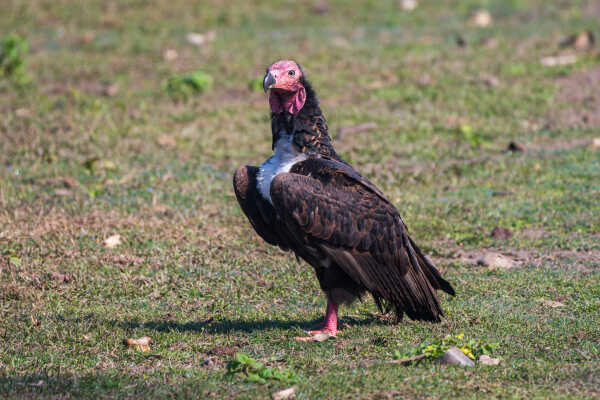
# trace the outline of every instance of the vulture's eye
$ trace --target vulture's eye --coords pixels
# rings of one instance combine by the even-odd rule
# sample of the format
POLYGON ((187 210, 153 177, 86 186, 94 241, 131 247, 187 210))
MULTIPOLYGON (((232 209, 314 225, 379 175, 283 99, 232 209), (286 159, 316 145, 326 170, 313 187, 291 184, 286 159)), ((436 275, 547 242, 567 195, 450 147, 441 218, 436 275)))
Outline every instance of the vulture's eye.
POLYGON ((289 76, 293 76, 295 75, 295 71, 294 70, 290 70, 288 73, 289 76))

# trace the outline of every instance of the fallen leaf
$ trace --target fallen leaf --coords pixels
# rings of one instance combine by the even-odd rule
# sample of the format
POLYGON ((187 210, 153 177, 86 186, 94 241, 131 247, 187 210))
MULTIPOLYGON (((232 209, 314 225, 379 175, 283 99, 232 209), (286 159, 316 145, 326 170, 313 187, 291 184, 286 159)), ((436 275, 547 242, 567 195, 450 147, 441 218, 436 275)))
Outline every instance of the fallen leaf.
POLYGON ((484 84, 490 88, 492 88, 500 86, 500 81, 496 76, 488 74, 484 74, 481 79, 484 84))
POLYGON ((115 234, 117 235, 113 235, 104 240, 104 243, 107 248, 113 248, 121 244, 121 238, 119 234, 115 234))
POLYGON ((539 62, 544 66, 550 67, 567 65, 574 64, 577 60, 576 56, 572 55, 564 55, 560 56, 543 57, 539 62))
POLYGON ((325 1, 320 1, 320 2, 312 7, 311 10, 314 13, 320 15, 326 14, 329 10, 330 8, 329 4, 325 1))
POLYGON ((220 363, 218 358, 214 356, 210 356, 212 357, 207 357, 207 358, 203 360, 201 365, 204 367, 209 367, 207 368, 213 369, 218 367, 220 363))
POLYGON ((557 301, 550 300, 546 300, 542 302, 542 305, 545 306, 553 308, 565 307, 565 304, 562 303, 557 301))
POLYGON ((173 61, 178 58, 178 53, 176 50, 172 49, 165 49, 165 50, 163 53, 163 59, 166 61, 173 61))
POLYGON ((119 84, 115 83, 113 83, 104 87, 103 92, 104 95, 111 97, 115 96, 118 92, 120 88, 119 84))
POLYGON ((324 332, 322 333, 318 333, 312 336, 312 341, 318 342, 322 342, 334 337, 334 336, 328 333, 324 332))
POLYGON ((516 266, 516 262, 512 259, 499 253, 489 251, 485 253, 482 257, 477 260, 477 265, 493 268, 510 269, 516 266))
POLYGON ((16 117, 17 116, 21 118, 28 117, 32 114, 31 113, 28 109, 24 108, 19 108, 15 110, 16 117))
POLYGON ((564 40, 560 43, 561 47, 572 47, 578 50, 588 50, 592 48, 595 42, 595 38, 592 32, 588 31, 584 31, 577 34, 570 36, 564 40))
POLYGON ((115 263, 124 264, 122 265, 137 264, 144 262, 144 258, 135 256, 123 255, 119 255, 111 258, 111 261, 115 263))
POLYGON ((500 359, 496 358, 493 358, 487 355, 483 355, 479 357, 478 364, 487 365, 499 365, 500 363, 500 359))
POLYGON ((60 189, 60 188, 54 190, 54 194, 55 196, 64 197, 69 197, 73 196, 73 192, 71 190, 65 189, 60 189))
POLYGON ((157 141, 158 144, 162 146, 168 147, 172 147, 176 145, 176 141, 174 137, 170 135, 165 134, 161 134, 163 135, 158 136, 157 141))
POLYGON ((206 43, 212 41, 216 38, 216 32, 214 31, 208 31, 208 32, 204 34, 191 32, 186 35, 186 39, 189 43, 197 46, 201 46, 206 43))
POLYGON ((311 336, 301 337, 295 337, 295 340, 306 342, 311 341, 318 342, 322 342, 327 340, 331 338, 335 338, 335 336, 325 332, 321 333, 318 333, 311 336))
POLYGON ((296 387, 292 387, 276 392, 272 394, 272 399, 275 400, 280 400, 291 399, 295 398, 295 395, 296 387))
POLYGON ((418 2, 415 0, 401 0, 400 5, 403 10, 407 11, 411 11, 415 9, 418 5, 418 2))
POLYGON ((160 214, 168 214, 171 212, 171 208, 168 206, 164 204, 157 204, 153 206, 153 210, 156 212, 160 214))
POLYGON ((66 283, 70 282, 72 278, 71 277, 69 274, 64 274, 54 271, 50 273, 50 278, 56 281, 66 283))
POLYGON ((79 185, 79 183, 75 178, 67 176, 63 176, 65 177, 58 177, 50 178, 46 180, 41 184, 49 186, 61 185, 65 187, 66 188, 71 188, 75 187, 79 185))
POLYGON ((150 346, 149 346, 152 341, 153 340, 149 337, 145 336, 137 339, 125 338, 124 343, 128 348, 133 348, 140 351, 145 352, 150 350, 150 346))
POLYGON ((513 152, 524 152, 526 151, 526 147, 523 145, 515 141, 511 141, 507 147, 507 150, 513 152))
POLYGON ((493 49, 497 48, 499 43, 498 39, 494 38, 485 38, 487 39, 483 39, 481 43, 484 47, 491 49, 493 49))
POLYGON ((86 45, 92 42, 94 38, 94 33, 90 31, 85 31, 77 40, 77 42, 81 44, 86 45))

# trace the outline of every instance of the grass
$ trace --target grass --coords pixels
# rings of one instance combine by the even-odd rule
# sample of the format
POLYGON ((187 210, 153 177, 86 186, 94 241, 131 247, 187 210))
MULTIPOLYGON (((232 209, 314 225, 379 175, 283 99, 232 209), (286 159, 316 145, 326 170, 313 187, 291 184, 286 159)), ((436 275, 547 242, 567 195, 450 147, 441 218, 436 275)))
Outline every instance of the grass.
POLYGON ((584 142, 599 135, 599 126, 565 124, 559 111, 579 117, 600 110, 600 103, 566 101, 571 77, 599 69, 598 46, 588 51, 559 48, 562 38, 586 29, 600 35, 592 2, 559 3, 513 0, 421 2, 413 12, 403 11, 396 2, 366 2, 352 6, 342 2, 238 2, 228 7, 181 0, 103 2, 9 0, 0 16, 0 35, 16 34, 28 41, 30 50, 23 57, 29 85, 17 88, 10 79, 0 79, 0 396, 9 398, 88 397, 266 398, 293 383, 275 380, 255 384, 225 368, 236 352, 245 353, 270 371, 287 370, 297 378, 296 398, 586 398, 599 396, 600 340, 600 152, 584 142), (292 340, 321 317, 326 303, 310 268, 258 239, 232 195, 231 175, 240 164, 257 165, 269 156, 271 137, 266 97, 253 84, 268 63, 283 57, 299 60, 317 89, 334 138, 340 127, 375 121, 377 129, 336 137, 335 146, 346 159, 377 184, 398 207, 417 241, 433 256, 459 295, 441 298, 448 317, 438 325, 405 321, 396 325, 377 313, 370 299, 342 309, 343 330, 335 341, 305 344, 292 340), (463 368, 424 362, 404 367, 389 362, 394 356, 458 333, 485 343, 498 343, 499 366, 463 368), (199 71, 213 78, 212 86, 185 99, 173 99, 165 88, 170 78, 199 71), (519 258, 521 267, 505 271, 473 265, 463 257, 491 249, 519 258), (540 58, 565 53, 577 54, 575 65, 542 67, 540 58), (472 13, 483 6, 495 16, 492 26, 480 29, 469 22, 472 13), (152 337, 151 352, 126 349, 123 338, 152 337), (186 42, 186 33, 215 31, 215 39, 198 46, 186 42), (505 240, 489 237, 494 226, 511 229, 513 236, 505 240), (526 153, 504 152, 511 139, 528 146, 526 153), (109 250, 102 241, 113 234, 121 235, 121 244, 109 250), (553 308, 542 305, 544 300, 560 301, 565 307, 553 308))

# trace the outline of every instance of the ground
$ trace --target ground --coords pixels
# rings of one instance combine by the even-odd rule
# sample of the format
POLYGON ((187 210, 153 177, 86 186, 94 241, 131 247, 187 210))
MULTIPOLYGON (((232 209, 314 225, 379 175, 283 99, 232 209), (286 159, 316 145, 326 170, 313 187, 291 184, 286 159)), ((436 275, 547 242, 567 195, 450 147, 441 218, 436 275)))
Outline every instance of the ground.
POLYGON ((0 16, 0 35, 15 33, 29 41, 25 70, 31 82, 0 74, 0 396, 12 398, 85 397, 269 398, 272 393, 293 385, 289 381, 247 382, 242 374, 226 375, 226 364, 239 351, 275 369, 287 369, 296 375, 296 398, 526 398, 587 398, 600 396, 600 149, 592 141, 600 136, 599 45, 577 46, 564 40, 586 31, 600 37, 599 1, 421 1, 413 11, 403 9, 403 1, 369 1, 351 6, 341 1, 266 2, 120 1, 7 1, 0 16), (341 310, 343 328, 336 340, 306 344, 292 340, 321 318, 326 305, 310 266, 259 240, 236 203, 230 178, 239 165, 260 163, 272 152, 266 96, 255 85, 269 62, 291 57, 302 63, 321 100, 335 144, 341 155, 383 190, 400 211, 416 241, 434 259, 457 292, 456 298, 440 295, 447 316, 440 325, 405 320, 398 324, 378 312, 370 298, 341 310), (498 345, 493 356, 503 358, 499 366, 454 367, 425 361, 407 366, 390 363, 394 354, 456 334, 498 345), (183 98, 169 92, 168 78, 197 71, 212 76, 212 86, 183 98), (479 256, 493 250, 516 261, 512 270, 476 265, 479 256), (125 348, 124 338, 151 337, 149 352, 125 348), (481 8, 490 11, 492 24, 481 28, 474 17, 481 8), (566 65, 548 66, 547 57, 570 56, 566 65), (103 241, 118 234, 121 242, 110 248, 103 241))

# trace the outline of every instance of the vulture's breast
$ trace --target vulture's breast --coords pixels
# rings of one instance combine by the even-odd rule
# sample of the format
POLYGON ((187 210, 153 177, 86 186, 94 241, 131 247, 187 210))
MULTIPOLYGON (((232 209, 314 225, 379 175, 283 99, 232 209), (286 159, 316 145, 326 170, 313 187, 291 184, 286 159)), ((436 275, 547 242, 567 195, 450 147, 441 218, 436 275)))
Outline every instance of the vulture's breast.
POLYGON ((293 136, 286 133, 282 132, 279 139, 276 144, 273 156, 268 159, 259 167, 259 171, 257 175, 257 184, 258 190, 262 197, 267 200, 272 204, 270 193, 271 184, 274 177, 281 173, 289 172, 293 165, 299 162, 306 160, 307 156, 303 153, 297 151, 291 143, 293 136))

